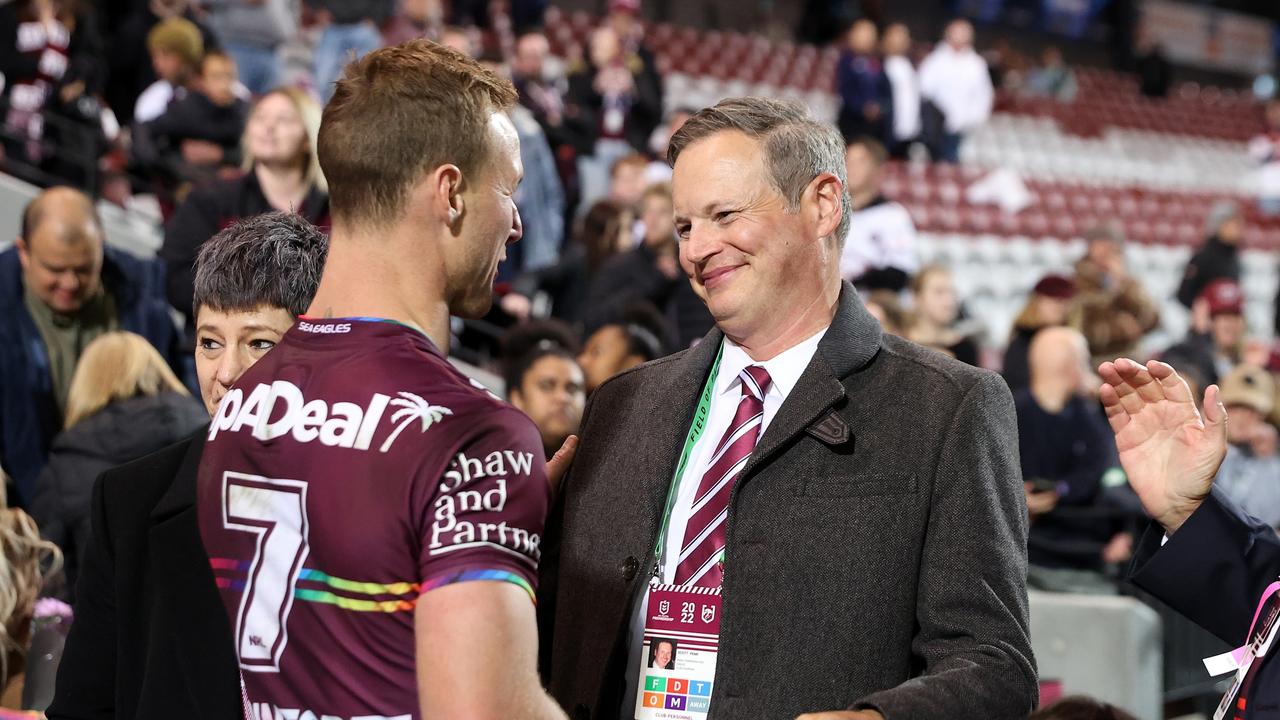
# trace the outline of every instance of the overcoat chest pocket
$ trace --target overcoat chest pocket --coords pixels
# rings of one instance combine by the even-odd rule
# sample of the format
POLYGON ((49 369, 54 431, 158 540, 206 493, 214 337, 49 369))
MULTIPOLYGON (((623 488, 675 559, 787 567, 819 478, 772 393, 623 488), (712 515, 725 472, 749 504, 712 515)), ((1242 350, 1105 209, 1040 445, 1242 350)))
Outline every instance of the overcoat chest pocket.
POLYGON ((801 495, 805 497, 834 498, 893 495, 908 495, 915 494, 917 490, 917 478, 913 475, 863 474, 856 475, 818 475, 804 479, 801 489, 801 495))

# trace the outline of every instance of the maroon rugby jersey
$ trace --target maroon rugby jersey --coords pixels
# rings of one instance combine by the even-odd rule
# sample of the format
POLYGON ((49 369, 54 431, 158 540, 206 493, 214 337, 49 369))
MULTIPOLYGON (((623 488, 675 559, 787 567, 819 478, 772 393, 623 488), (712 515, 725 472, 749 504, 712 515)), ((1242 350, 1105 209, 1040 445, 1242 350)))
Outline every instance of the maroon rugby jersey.
POLYGON ((368 319, 311 320, 304 318, 226 394, 210 427, 198 478, 199 527, 233 628, 248 699, 257 718, 416 719, 420 716, 415 673, 414 604, 419 594, 450 583, 480 580, 512 581, 532 594, 549 493, 538 430, 527 417, 475 384, 449 364, 422 333, 396 323, 368 319))

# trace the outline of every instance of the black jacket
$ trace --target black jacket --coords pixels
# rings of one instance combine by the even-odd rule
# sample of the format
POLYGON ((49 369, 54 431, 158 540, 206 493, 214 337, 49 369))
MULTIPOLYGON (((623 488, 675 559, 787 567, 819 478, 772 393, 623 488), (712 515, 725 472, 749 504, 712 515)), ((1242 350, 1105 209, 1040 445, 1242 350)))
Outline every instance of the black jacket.
POLYGON ((171 103, 164 113, 153 121, 137 125, 134 140, 134 155, 138 164, 163 182, 172 183, 183 181, 201 182, 213 176, 218 167, 237 167, 241 160, 241 140, 249 112, 249 103, 239 99, 229 106, 217 105, 201 92, 191 92, 171 103), (188 140, 200 140, 218 145, 223 150, 223 159, 216 166, 196 167, 188 164, 182 156, 182 143, 188 140))
MULTIPOLYGON (((623 136, 636 152, 647 153, 649 138, 662 119, 663 97, 662 81, 653 54, 642 45, 625 58, 633 77, 635 91, 627 108, 623 136)), ((568 88, 565 100, 565 127, 568 132, 567 141, 573 144, 579 155, 593 155, 595 142, 599 138, 604 109, 604 98, 595 88, 596 68, 588 63, 579 63, 568 74, 568 88)))
POLYGON ((675 342, 676 349, 684 349, 705 335, 715 323, 705 305, 691 289, 687 278, 681 273, 670 279, 657 267, 657 258, 647 246, 642 245, 634 250, 612 257, 603 264, 591 282, 587 297, 585 323, 588 334, 602 325, 616 320, 628 306, 640 302, 648 302, 661 311, 667 320, 670 338, 664 338, 668 343, 675 342))
POLYGON ((1028 562, 1037 566, 1101 570, 1103 566, 1102 551, 1107 542, 1123 528, 1098 502, 1103 493, 1102 480, 1107 470, 1117 465, 1115 440, 1097 403, 1080 396, 1071 399, 1060 412, 1053 414, 1041 409, 1028 387, 1013 393, 1018 417, 1018 435, 1021 467, 1025 481, 1052 481, 1058 484, 1059 500, 1053 511, 1032 519, 1028 539, 1028 562))
POLYGON ((1189 261, 1176 297, 1180 303, 1189 308, 1208 284, 1217 279, 1227 279, 1239 282, 1241 275, 1241 270, 1237 247, 1226 243, 1214 235, 1205 244, 1189 261))
MULTIPOLYGON (((113 467, 138 459, 178 441, 209 421, 208 416, 198 402, 185 395, 167 392, 158 395, 137 397, 115 402, 60 434, 54 441, 48 462, 37 483, 31 511, 44 537, 54 542, 63 550, 68 589, 72 591, 89 541, 90 505, 93 484, 99 475, 113 467)), ((73 591, 68 599, 74 601, 73 591)))
POLYGON ((546 292, 551 298, 551 315, 572 324, 580 324, 583 319, 586 298, 592 275, 588 262, 586 248, 579 242, 572 242, 567 244, 556 264, 520 275, 512 283, 513 291, 530 298, 541 292, 546 292))
POLYGON ((1219 382, 1220 378, 1215 360, 1216 351, 1211 334, 1192 331, 1184 340, 1166 349, 1159 359, 1168 363, 1181 373, 1190 373, 1201 388, 1219 382))
MULTIPOLYGON (((1152 522, 1137 547, 1129 575, 1134 583, 1234 647, 1244 646, 1255 610, 1265 588, 1280 575, 1280 542, 1275 531, 1244 513, 1216 489, 1163 546, 1164 530, 1152 522)), ((1246 707, 1245 720, 1280 720, 1280 665, 1273 659, 1277 653, 1274 647, 1256 672, 1246 707)))
POLYGON ((1030 344, 1035 335, 1041 328, 1035 328, 1015 327, 1013 334, 1009 342, 1004 355, 1002 367, 1002 375, 1010 389, 1014 393, 1029 386, 1030 382, 1029 362, 1028 357, 1030 344))
POLYGON ((203 432, 190 439, 104 474, 95 485, 92 502, 93 536, 78 579, 76 613, 59 670, 55 700, 47 712, 49 720, 169 720, 177 717, 204 720, 239 720, 244 716, 231 628, 200 536, 196 511, 196 476, 204 440, 203 432))
MULTIPOLYGON (((242 177, 217 183, 193 191, 183 204, 179 206, 166 227, 164 241, 159 255, 166 265, 168 281, 167 292, 169 302, 186 317, 189 325, 193 323, 192 301, 195 259, 201 245, 215 234, 241 219, 274 210, 265 197, 254 172, 250 171, 242 177)), ((314 186, 296 211, 305 219, 327 232, 329 223, 329 205, 327 195, 314 186)))

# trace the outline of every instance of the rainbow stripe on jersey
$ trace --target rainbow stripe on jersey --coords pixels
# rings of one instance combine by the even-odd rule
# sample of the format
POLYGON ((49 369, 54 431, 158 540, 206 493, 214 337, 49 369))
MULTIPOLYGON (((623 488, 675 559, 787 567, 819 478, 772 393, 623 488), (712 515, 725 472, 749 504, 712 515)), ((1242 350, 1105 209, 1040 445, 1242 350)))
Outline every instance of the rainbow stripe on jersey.
MULTIPOLYGON (((341 609, 356 612, 370 612, 393 613, 413 610, 418 597, 425 592, 451 584, 473 581, 494 581, 509 582, 521 588, 536 602, 536 594, 531 584, 518 574, 498 569, 465 569, 438 576, 423 583, 404 582, 380 583, 357 581, 336 577, 314 568, 302 568, 293 593, 296 600, 333 605, 341 609)), ((238 592, 244 589, 250 562, 224 558, 210 558, 218 588, 238 592)))

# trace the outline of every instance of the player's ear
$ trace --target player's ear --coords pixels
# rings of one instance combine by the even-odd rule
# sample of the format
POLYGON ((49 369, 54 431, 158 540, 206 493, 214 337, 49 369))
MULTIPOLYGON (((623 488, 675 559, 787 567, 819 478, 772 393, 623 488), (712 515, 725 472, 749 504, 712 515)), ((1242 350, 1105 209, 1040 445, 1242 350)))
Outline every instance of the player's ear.
POLYGON ((438 167, 433 173, 433 199, 436 212, 450 227, 454 227, 463 217, 466 209, 463 197, 464 183, 464 178, 460 168, 452 164, 446 164, 438 167))

